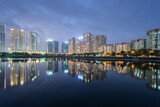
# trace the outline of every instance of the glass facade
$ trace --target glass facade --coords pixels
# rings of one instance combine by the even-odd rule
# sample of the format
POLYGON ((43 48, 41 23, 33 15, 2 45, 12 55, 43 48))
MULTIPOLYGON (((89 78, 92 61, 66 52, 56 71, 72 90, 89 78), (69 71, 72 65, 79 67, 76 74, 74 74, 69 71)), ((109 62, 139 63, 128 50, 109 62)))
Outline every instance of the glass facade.
POLYGON ((68 42, 63 42, 62 45, 62 53, 68 53, 68 42))
POLYGON ((6 30, 6 26, 4 25, 0 25, 0 52, 5 52, 5 40, 6 30))
POLYGON ((58 41, 53 41, 53 53, 58 53, 58 41))
POLYGON ((47 54, 53 54, 53 41, 52 40, 48 40, 47 43, 47 54))
POLYGON ((29 51, 39 51, 39 37, 37 33, 33 32, 29 32, 28 35, 28 39, 29 51))

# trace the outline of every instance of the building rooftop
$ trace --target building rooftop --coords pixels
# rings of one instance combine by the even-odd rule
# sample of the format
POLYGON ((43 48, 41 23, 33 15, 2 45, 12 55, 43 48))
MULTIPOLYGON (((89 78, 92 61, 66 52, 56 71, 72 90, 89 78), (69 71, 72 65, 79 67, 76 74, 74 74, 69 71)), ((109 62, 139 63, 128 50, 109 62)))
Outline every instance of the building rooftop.
POLYGON ((149 32, 156 31, 160 31, 160 28, 156 28, 158 29, 153 29, 146 32, 148 33, 149 32))

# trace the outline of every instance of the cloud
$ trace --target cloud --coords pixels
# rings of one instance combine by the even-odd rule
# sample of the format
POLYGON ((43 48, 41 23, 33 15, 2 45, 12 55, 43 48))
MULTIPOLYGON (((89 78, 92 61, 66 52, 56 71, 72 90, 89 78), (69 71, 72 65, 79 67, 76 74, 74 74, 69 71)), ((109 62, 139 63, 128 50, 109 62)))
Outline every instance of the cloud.
MULTIPOLYGON (((12 26, 14 28, 23 28, 26 32, 31 31, 38 32, 40 38, 41 44, 41 48, 44 49, 46 48, 46 39, 53 39, 59 41, 60 45, 64 41, 71 37, 77 37, 82 34, 86 32, 90 32, 94 34, 106 34, 108 37, 108 43, 129 42, 133 39, 146 38, 146 31, 151 29, 158 28, 160 25, 158 22, 160 18, 160 15, 156 13, 160 8, 158 4, 160 3, 158 0, 136 0, 132 1, 126 0, 71 0, 16 0, 0 0, 0 13, 1 15, 0 20, 0 24, 6 24, 10 30, 12 26)), ((11 41, 8 35, 7 41, 11 41)), ((10 32, 7 29, 9 36, 10 32)))

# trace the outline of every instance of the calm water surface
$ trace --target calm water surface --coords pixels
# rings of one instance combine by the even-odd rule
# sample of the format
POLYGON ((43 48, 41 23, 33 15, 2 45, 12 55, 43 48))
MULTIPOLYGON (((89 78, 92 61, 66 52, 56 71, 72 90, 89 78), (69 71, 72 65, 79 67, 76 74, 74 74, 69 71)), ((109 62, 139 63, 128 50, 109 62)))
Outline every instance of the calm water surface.
POLYGON ((96 107, 105 106, 131 106, 135 107, 139 106, 160 107, 160 63, 148 63, 116 61, 117 62, 109 61, 83 61, 71 60, 49 59, 35 59, 21 60, 9 59, 9 61, 4 61, 0 62, 0 107, 12 106, 13 107, 28 107, 32 106, 36 107, 41 106, 45 107, 48 106, 73 106, 77 107, 90 106, 98 106, 96 107))

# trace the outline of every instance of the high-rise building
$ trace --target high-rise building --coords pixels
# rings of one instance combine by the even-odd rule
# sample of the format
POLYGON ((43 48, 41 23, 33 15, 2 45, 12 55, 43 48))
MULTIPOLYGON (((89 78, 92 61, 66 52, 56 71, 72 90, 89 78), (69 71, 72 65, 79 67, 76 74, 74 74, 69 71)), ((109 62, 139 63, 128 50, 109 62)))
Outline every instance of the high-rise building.
POLYGON ((68 41, 68 53, 75 53, 75 38, 74 37, 70 39, 68 41))
POLYGON ((100 47, 100 52, 107 52, 107 45, 104 45, 100 47))
POLYGON ((75 43, 75 53, 81 53, 82 51, 82 42, 80 40, 76 40, 75 43))
POLYGON ((117 47, 116 46, 117 51, 116 52, 126 51, 124 52, 130 51, 130 45, 132 44, 128 43, 121 43, 116 45, 117 47))
POLYGON ((37 33, 33 32, 29 32, 28 35, 28 39, 29 51, 39 51, 39 37, 37 33))
POLYGON ((97 35, 95 38, 95 47, 94 51, 96 52, 100 52, 100 48, 105 45, 106 45, 106 35, 97 35))
POLYGON ((160 50, 160 29, 152 29, 154 30, 147 31, 147 42, 146 47, 147 49, 156 50, 160 50))
POLYGON ((47 47, 46 45, 47 49, 46 53, 49 54, 53 54, 53 40, 47 40, 47 47))
POLYGON ((68 53, 68 42, 66 41, 62 43, 62 53, 68 53))
POLYGON ((94 52, 94 42, 95 38, 94 35, 93 35, 90 33, 85 33, 83 36, 83 53, 90 53, 94 52))
POLYGON ((112 53, 112 45, 110 43, 109 45, 105 45, 101 46, 100 51, 101 52, 112 53))
POLYGON ((112 51, 112 45, 110 44, 108 45, 107 46, 107 53, 110 53, 111 55, 112 51))
POLYGON ((0 52, 5 52, 5 42, 6 30, 6 26, 4 25, 0 25, 0 52))
POLYGON ((53 53, 58 53, 58 41, 53 41, 53 53))
POLYGON ((117 52, 117 44, 112 44, 112 52, 117 52))
POLYGON ((137 39, 139 40, 135 40, 131 41, 131 48, 132 50, 136 50, 145 49, 146 47, 146 39, 137 39))
POLYGON ((26 48, 25 43, 25 32, 22 28, 21 30, 19 29, 11 29, 11 50, 14 51, 25 51, 26 48))

